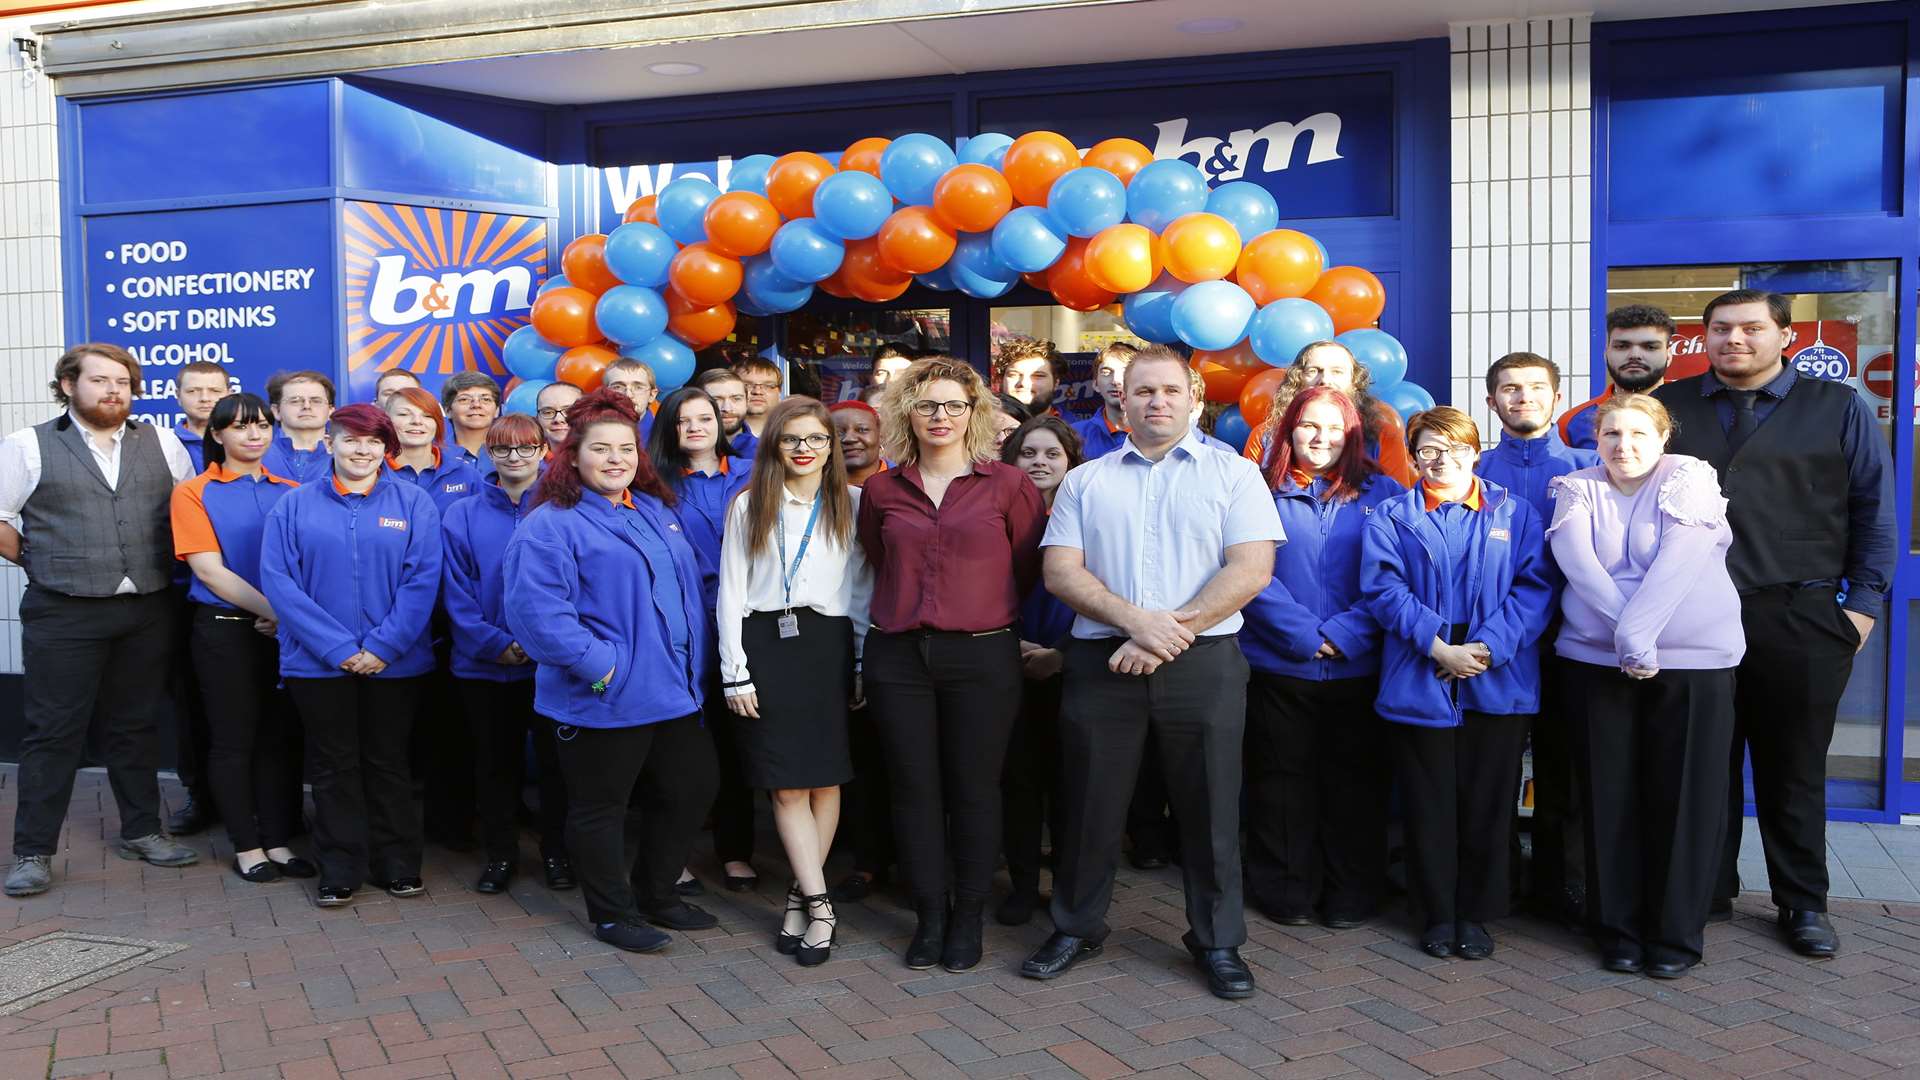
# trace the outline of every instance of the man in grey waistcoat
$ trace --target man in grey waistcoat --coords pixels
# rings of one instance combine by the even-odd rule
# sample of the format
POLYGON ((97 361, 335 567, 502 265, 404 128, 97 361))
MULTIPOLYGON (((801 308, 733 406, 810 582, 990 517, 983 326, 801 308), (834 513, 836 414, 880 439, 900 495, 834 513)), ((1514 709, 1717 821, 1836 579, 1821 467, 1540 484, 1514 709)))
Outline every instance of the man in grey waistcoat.
POLYGON ((169 587, 173 557, 169 507, 172 488, 194 472, 186 450, 172 431, 129 419, 131 403, 141 387, 140 364, 126 350, 111 344, 81 344, 58 358, 50 386, 63 414, 0 440, 0 556, 24 567, 29 581, 21 602, 25 729, 18 770, 13 864, 3 890, 14 897, 44 893, 90 730, 95 725, 122 825, 115 853, 161 866, 183 866, 198 860, 195 851, 163 834, 159 817, 156 718, 172 650, 169 587))

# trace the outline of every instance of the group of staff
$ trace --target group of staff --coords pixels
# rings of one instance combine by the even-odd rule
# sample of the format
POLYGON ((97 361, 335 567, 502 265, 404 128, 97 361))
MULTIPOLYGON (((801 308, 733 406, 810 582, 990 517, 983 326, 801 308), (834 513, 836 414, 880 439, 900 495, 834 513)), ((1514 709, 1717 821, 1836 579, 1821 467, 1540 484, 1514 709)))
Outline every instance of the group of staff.
MULTIPOLYGON (((1003 404, 972 365, 938 355, 891 366, 872 403, 782 400, 772 364, 712 370, 655 404, 652 372, 622 360, 593 393, 548 388, 534 418, 500 415, 490 380, 455 377, 439 400, 392 372, 373 403, 332 407, 332 384, 312 371, 277 379, 272 404, 245 392, 198 401, 200 467, 171 433, 126 419, 139 364, 113 345, 77 346, 55 365, 63 415, 0 444, 0 554, 26 565, 27 730, 10 896, 42 892, 89 714, 102 716, 126 857, 179 866, 195 855, 159 828, 148 708, 127 685, 165 663, 169 563, 182 561, 210 745, 204 779, 246 881, 316 876, 321 906, 347 905, 367 882, 397 897, 418 896, 427 833, 413 779, 424 771, 427 815, 477 810, 486 857, 478 891, 502 892, 515 874, 524 749, 530 736, 541 774, 541 850, 551 887, 581 886, 596 937, 643 952, 717 920, 689 902, 692 841, 711 808, 729 887, 752 888, 752 793, 765 791, 792 876, 775 946, 808 966, 830 958, 838 921, 825 872, 851 782, 857 870, 869 881, 896 860, 918 920, 904 962, 962 972, 981 962, 983 916, 1003 853, 1014 888, 995 916, 1019 924, 1041 906, 1042 837, 1053 839, 1052 933, 1020 971, 1051 979, 1101 948, 1136 776, 1156 762, 1180 855, 1192 956, 1216 996, 1250 996, 1243 894, 1279 923, 1359 926, 1382 900, 1396 780, 1419 946, 1434 957, 1488 958, 1509 897, 1509 847, 1520 759, 1528 740, 1571 748, 1535 770, 1584 839, 1587 912, 1608 968, 1676 978, 1699 960, 1725 838, 1746 612, 1774 593, 1858 647, 1836 597, 1884 594, 1886 553, 1846 541, 1852 518, 1816 512, 1846 494, 1780 510, 1809 530, 1760 541, 1770 482, 1865 491, 1844 389, 1780 375, 1785 298, 1734 292, 1706 309, 1711 374, 1649 394, 1617 392, 1593 410, 1598 453, 1566 447, 1554 431, 1560 372, 1543 356, 1503 356, 1486 376, 1503 439, 1489 452, 1467 414, 1441 406, 1400 424, 1366 394, 1365 370, 1332 341, 1303 349, 1247 457, 1206 437, 1187 359, 1162 345, 1101 354, 1102 414, 1072 426, 1047 407, 1051 360, 1015 372, 1031 417, 1002 433, 1003 404), (411 761, 416 717, 461 766, 459 783, 411 761), (293 853, 302 770, 314 789, 314 863, 293 853), (1744 470, 1731 507, 1718 476, 1744 470)), ((1787 939, 1810 956, 1834 952, 1820 903, 1780 906, 1787 939)))

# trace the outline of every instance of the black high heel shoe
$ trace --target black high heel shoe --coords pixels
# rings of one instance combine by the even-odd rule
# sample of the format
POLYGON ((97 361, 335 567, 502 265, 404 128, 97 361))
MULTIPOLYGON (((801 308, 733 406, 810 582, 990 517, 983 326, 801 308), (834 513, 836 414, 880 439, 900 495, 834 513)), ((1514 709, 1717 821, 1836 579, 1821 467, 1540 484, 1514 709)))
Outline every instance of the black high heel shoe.
POLYGON ((776 937, 776 950, 783 955, 795 955, 803 943, 805 930, 804 925, 801 934, 790 934, 784 928, 786 915, 798 912, 804 914, 806 909, 805 898, 796 882, 791 884, 786 896, 786 904, 781 928, 776 937))
POLYGON ((826 963, 837 938, 837 913, 832 913, 832 902, 829 894, 824 893, 802 897, 806 904, 807 923, 809 932, 814 922, 829 925, 829 937, 825 943, 818 945, 805 944, 805 931, 796 952, 796 960, 802 966, 817 966, 826 963), (825 907, 830 913, 824 916, 813 913, 818 907, 825 907))

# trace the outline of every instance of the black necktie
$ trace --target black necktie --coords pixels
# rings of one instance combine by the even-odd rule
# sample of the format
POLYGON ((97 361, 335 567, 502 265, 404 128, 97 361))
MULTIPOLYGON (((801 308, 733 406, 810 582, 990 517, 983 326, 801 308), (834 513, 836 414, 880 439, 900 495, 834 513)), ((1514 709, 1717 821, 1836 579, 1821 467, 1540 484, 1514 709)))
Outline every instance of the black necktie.
POLYGON ((1732 426, 1727 437, 1730 456, 1738 451, 1757 429, 1758 422, 1755 406, 1758 390, 1734 390, 1728 391, 1734 405, 1734 416, 1732 426))

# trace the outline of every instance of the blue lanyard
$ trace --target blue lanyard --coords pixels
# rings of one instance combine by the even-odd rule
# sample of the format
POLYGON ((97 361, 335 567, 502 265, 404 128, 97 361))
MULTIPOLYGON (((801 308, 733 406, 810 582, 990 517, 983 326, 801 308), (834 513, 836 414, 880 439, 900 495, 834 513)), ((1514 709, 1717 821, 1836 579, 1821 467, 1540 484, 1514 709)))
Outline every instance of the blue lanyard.
POLYGON ((776 530, 782 566, 786 567, 783 573, 782 583, 786 610, 792 611, 791 590, 809 546, 819 514, 823 495, 817 491, 803 536, 791 565, 787 566, 784 521, 784 506, 776 518, 776 530))

